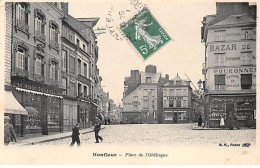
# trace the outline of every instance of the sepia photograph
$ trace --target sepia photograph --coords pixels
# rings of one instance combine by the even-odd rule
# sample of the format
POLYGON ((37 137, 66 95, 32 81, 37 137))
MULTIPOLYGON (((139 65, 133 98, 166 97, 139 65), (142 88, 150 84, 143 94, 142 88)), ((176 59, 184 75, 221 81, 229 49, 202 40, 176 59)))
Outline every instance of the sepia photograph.
POLYGON ((251 165, 260 165, 259 127, 258 100, 256 93, 258 88, 257 65, 256 55, 257 51, 257 1, 169 0, 87 0, 83 1, 46 2, 42 1, 0 1, 1 29, 0 49, 2 60, 0 64, 1 72, 0 125, 0 135, 2 142, 0 156, 0 165, 76 165, 251 165))

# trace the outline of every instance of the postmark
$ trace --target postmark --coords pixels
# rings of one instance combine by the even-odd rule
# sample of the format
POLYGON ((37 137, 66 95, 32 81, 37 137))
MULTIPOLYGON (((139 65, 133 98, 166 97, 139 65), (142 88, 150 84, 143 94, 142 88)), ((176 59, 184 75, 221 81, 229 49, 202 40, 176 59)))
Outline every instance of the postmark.
POLYGON ((127 21, 120 24, 120 29, 122 32, 124 36, 134 47, 142 57, 145 61, 149 57, 156 52, 168 42, 172 39, 170 37, 167 33, 163 28, 158 22, 147 7, 145 5, 145 7, 127 21))

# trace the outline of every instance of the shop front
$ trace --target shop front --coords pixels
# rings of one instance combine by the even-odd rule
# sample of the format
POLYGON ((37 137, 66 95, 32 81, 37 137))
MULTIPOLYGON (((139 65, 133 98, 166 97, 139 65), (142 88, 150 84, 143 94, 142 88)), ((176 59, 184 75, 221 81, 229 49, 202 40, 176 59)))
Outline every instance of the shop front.
POLYGON ((80 124, 80 128, 89 128, 91 126, 92 122, 90 119, 90 113, 92 108, 91 103, 90 101, 86 100, 82 99, 84 98, 79 98, 78 101, 78 123, 80 124))
MULTIPOLYGON (((148 116, 146 115, 142 117, 140 112, 122 112, 123 123, 126 124, 137 124, 142 123, 144 122, 143 118, 144 119, 143 117, 148 116)), ((147 120, 148 119, 144 120, 147 121, 147 120)), ((147 115, 147 112, 146 113, 147 115)))
POLYGON ((175 109, 163 109, 163 123, 168 124, 185 123, 189 122, 189 119, 190 109, 179 109, 173 108, 175 109))
POLYGON ((72 131, 73 128, 77 122, 77 100, 72 98, 71 99, 64 97, 63 102, 63 109, 64 113, 63 116, 63 131, 72 131))
POLYGON ((17 135, 23 136, 24 134, 23 130, 24 126, 24 117, 25 119, 28 114, 28 111, 22 107, 22 106, 15 98, 12 92, 13 91, 7 91, 6 89, 5 94, 5 103, 4 114, 5 116, 9 116, 10 120, 10 122, 13 126, 17 135))
POLYGON ((226 122, 228 117, 231 113, 232 117, 233 115, 237 116, 237 122, 238 126, 243 127, 254 127, 256 114, 256 95, 254 94, 245 94, 243 95, 210 95, 206 103, 208 112, 206 118, 209 127, 220 127, 220 122, 221 116, 223 116, 225 120, 226 122))
POLYGON ((44 135, 48 135, 48 132, 62 132, 62 114, 63 108, 62 101, 62 97, 57 94, 61 91, 50 87, 43 84, 38 84, 33 82, 19 81, 14 81, 13 85, 15 89, 13 93, 18 102, 19 102, 28 113, 29 114, 21 119, 21 123, 23 123, 22 130, 23 134, 30 134, 41 133, 44 135))

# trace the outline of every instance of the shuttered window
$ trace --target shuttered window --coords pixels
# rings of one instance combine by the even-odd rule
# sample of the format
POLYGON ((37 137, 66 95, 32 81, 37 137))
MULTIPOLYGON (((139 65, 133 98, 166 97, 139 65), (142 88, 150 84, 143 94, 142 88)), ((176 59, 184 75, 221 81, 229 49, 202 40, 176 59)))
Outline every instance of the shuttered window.
POLYGON ((251 89, 252 83, 252 74, 241 74, 241 89, 251 89))
POLYGON ((215 90, 225 90, 225 75, 215 75, 215 90))

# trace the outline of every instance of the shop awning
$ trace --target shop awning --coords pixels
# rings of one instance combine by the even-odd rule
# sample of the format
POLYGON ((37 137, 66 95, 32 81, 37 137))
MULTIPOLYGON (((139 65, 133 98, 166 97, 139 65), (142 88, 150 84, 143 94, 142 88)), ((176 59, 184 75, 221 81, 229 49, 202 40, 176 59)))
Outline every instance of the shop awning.
POLYGON ((28 113, 21 105, 16 99, 13 95, 11 91, 5 91, 5 104, 4 113, 9 114, 13 114, 28 115, 28 113))

